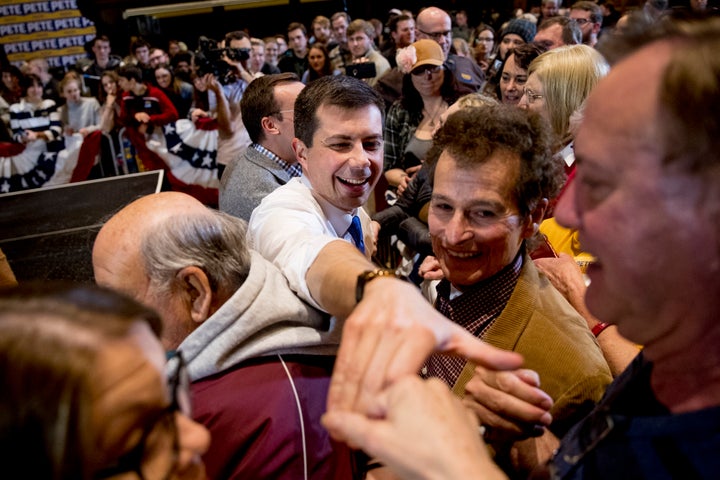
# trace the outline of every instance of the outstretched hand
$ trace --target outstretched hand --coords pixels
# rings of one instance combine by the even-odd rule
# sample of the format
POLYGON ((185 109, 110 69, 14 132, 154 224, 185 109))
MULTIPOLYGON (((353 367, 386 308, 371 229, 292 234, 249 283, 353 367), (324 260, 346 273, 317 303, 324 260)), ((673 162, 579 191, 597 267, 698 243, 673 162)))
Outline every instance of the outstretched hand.
POLYGON ((432 307, 412 284, 391 278, 379 278, 366 285, 365 296, 346 320, 328 395, 328 410, 353 410, 364 413, 377 394, 403 376, 416 373, 430 354, 435 351, 458 355, 488 368, 500 370, 515 369, 521 367, 522 357, 515 353, 502 350, 486 344, 446 318, 432 307))

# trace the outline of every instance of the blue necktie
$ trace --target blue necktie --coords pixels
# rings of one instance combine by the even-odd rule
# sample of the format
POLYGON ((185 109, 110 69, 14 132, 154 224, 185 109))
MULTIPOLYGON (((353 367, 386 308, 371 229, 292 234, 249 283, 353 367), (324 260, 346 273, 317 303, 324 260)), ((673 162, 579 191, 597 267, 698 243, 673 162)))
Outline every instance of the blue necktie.
POLYGON ((363 238, 363 234, 361 225, 360 220, 358 216, 353 216, 352 221, 348 229, 348 233, 350 234, 357 248, 364 254, 365 252, 365 246, 363 238))

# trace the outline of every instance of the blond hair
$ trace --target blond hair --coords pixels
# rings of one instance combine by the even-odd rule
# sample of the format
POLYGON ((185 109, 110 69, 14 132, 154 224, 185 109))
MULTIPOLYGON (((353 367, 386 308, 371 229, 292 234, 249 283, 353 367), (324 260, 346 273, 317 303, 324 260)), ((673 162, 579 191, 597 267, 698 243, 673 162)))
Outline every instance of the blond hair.
POLYGON ((558 48, 544 53, 537 57, 530 65, 528 69, 528 76, 536 75, 543 87, 543 93, 550 120, 551 126, 557 140, 567 137, 569 133, 571 115, 580 108, 592 89, 609 71, 609 66, 603 56, 591 47, 584 45, 572 45, 558 48))

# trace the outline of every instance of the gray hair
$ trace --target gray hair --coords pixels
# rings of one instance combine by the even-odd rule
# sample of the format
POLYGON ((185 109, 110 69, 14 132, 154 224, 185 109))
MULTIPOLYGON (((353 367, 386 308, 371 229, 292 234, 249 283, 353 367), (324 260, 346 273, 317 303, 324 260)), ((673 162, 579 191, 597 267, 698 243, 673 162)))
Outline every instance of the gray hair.
POLYGON ((208 209, 205 214, 192 214, 167 218, 146 235, 141 244, 144 265, 152 286, 160 293, 167 294, 171 292, 178 271, 189 266, 195 266, 203 270, 208 277, 213 292, 217 292, 219 287, 233 292, 239 288, 248 276, 250 265, 250 254, 246 241, 247 223, 242 220, 224 213, 208 209))

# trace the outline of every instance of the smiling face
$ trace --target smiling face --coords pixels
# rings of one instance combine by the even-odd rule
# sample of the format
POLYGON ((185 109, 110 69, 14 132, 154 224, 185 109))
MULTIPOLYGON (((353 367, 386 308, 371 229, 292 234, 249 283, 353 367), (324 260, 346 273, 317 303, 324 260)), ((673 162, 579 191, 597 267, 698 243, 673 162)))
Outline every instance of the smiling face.
POLYGON ((42 100, 43 92, 43 88, 41 84, 37 81, 33 81, 26 89, 26 95, 28 100, 33 103, 37 103, 42 100))
POLYGON ((511 262, 517 254, 525 238, 529 237, 534 232, 531 217, 521 218, 513 192, 519 175, 520 159, 516 154, 499 151, 493 152, 484 162, 468 168, 461 168, 452 156, 446 151, 439 156, 434 175, 434 182, 428 220, 433 249, 445 276, 457 289, 462 290, 494 275, 511 262))
POLYGON ((149 57, 149 62, 151 67, 155 68, 159 65, 169 63, 169 58, 167 54, 163 51, 159 49, 153 49, 153 50, 149 57))
POLYGON ((172 80, 172 75, 170 71, 166 68, 160 67, 161 68, 156 68, 155 72, 155 76, 158 86, 165 89, 169 88, 171 84, 172 80))
POLYGON ((544 118, 550 123, 550 114, 546 104, 544 93, 544 88, 540 79, 535 72, 528 77, 518 104, 523 108, 536 112, 544 118))
POLYGON ((527 71, 517 65, 514 54, 510 54, 504 65, 500 81, 500 87, 502 102, 506 104, 518 105, 523 94, 523 88, 527 81, 527 71))
POLYGON ((313 147, 308 147, 297 138, 293 142, 293 148, 303 168, 303 174, 311 183, 314 193, 339 209, 350 212, 364 204, 369 197, 382 172, 383 164, 383 138, 382 115, 377 106, 372 105, 350 110, 331 105, 321 105, 316 112, 318 127, 313 136, 313 147))

